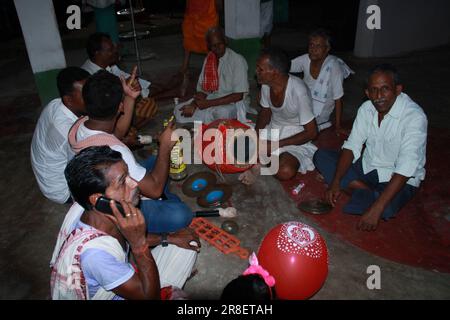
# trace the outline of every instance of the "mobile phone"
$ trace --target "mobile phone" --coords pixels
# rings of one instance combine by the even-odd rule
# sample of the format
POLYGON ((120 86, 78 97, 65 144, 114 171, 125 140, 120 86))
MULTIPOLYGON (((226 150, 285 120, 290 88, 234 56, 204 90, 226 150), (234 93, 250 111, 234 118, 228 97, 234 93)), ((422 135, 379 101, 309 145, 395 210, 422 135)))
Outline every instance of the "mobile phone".
MULTIPOLYGON (((108 198, 103 196, 100 196, 97 200, 95 205, 95 209, 106 214, 114 215, 112 211, 110 204, 111 199, 108 198)), ((125 216, 125 212, 121 204, 117 201, 115 201, 117 208, 122 215, 124 218, 125 216)))

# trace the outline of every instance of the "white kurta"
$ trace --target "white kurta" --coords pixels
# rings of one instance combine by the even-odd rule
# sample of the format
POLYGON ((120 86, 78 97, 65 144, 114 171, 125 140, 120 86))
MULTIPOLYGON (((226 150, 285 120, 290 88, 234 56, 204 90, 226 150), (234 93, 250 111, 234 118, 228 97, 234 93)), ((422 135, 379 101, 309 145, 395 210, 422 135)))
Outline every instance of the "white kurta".
POLYGON ((45 107, 40 116, 34 132, 31 147, 31 160, 32 168, 37 180, 41 192, 48 198, 53 201, 60 203, 64 203, 69 199, 70 194, 64 174, 64 170, 68 161, 73 155, 70 147, 68 143, 68 131, 77 119, 77 116, 64 105, 60 97, 53 100, 45 107))
MULTIPOLYGON (((82 68, 91 74, 91 75, 102 69, 102 68, 94 63, 89 59, 87 59, 83 65, 80 67, 82 68)), ((121 77, 121 76, 126 79, 131 75, 121 70, 117 65, 113 65, 113 66, 105 68, 105 70, 119 77, 121 77)), ((151 82, 148 81, 140 78, 138 80, 140 84, 142 89, 141 92, 142 97, 146 98, 149 95, 151 82)))
MULTIPOLYGON (((227 105, 211 107, 203 110, 196 109, 192 117, 183 117, 180 110, 183 106, 192 103, 192 99, 175 106, 174 114, 178 123, 184 123, 200 121, 206 124, 218 119, 236 119, 240 113, 245 115, 246 107, 244 102, 245 97, 249 90, 248 77, 247 71, 248 67, 246 60, 239 54, 228 48, 225 53, 219 60, 218 75, 219 73, 219 87, 218 91, 211 93, 205 92, 208 100, 219 98, 226 96, 233 93, 244 93, 244 100, 227 105)), ((201 85, 203 78, 206 58, 198 80, 197 89, 198 92, 203 92, 201 85)))
POLYGON ((313 104, 313 112, 320 129, 324 129, 331 126, 330 120, 330 116, 334 109, 335 105, 335 100, 342 98, 344 94, 343 83, 344 79, 354 72, 340 59, 332 55, 327 57, 322 65, 319 75, 317 79, 313 78, 310 72, 310 67, 311 61, 308 54, 305 54, 296 58, 291 61, 291 68, 290 72, 304 72, 303 80, 307 86, 311 95, 313 104))
POLYGON ((397 98, 387 115, 385 115, 380 126, 378 122, 378 112, 370 100, 363 103, 359 110, 349 137, 341 147, 353 151, 354 163, 360 158, 362 151, 362 166, 365 174, 376 169, 380 183, 389 182, 393 174, 396 173, 411 178, 406 182, 415 187, 419 186, 421 181, 425 178, 426 147, 427 135, 427 118, 421 107, 410 98, 407 94, 401 93, 397 98), (363 153, 364 144, 366 146, 363 153))
MULTIPOLYGON (((284 99, 282 106, 278 108, 273 106, 270 96, 270 87, 266 85, 262 85, 261 90, 261 99, 260 103, 263 108, 270 108, 272 112, 271 122, 264 129, 279 129, 279 140, 293 136, 305 130, 303 126, 314 120, 314 115, 311 106, 311 99, 308 93, 308 89, 300 78, 293 76, 289 76, 284 99)), ((289 145, 276 150, 271 154, 278 155, 286 151, 293 155, 300 162, 299 172, 304 173, 315 169, 312 158, 317 148, 311 141, 301 145, 289 145)), ((267 136, 263 133, 259 135, 261 139, 277 140, 276 137, 267 136)), ((270 134, 269 130, 266 134, 270 134)))

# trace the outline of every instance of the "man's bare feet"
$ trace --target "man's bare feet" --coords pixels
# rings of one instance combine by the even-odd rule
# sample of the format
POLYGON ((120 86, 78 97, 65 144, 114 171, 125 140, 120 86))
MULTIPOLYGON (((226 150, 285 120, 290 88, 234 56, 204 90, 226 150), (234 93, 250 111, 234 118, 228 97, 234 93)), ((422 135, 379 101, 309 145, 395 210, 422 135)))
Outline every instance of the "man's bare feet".
POLYGON ((241 174, 238 179, 244 184, 247 185, 251 185, 255 183, 257 179, 257 178, 260 174, 261 170, 261 166, 259 164, 255 164, 253 167, 246 171, 241 174))

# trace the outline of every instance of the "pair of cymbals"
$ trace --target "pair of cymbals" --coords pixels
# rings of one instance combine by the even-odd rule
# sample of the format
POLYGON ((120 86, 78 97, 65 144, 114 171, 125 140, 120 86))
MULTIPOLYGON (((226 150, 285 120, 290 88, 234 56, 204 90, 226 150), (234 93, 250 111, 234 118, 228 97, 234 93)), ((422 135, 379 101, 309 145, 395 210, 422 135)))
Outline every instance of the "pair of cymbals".
POLYGON ((332 207, 329 203, 324 200, 316 199, 310 199, 312 200, 307 200, 300 203, 299 203, 298 207, 301 211, 312 214, 316 215, 320 215, 329 213, 332 209, 332 207))
POLYGON ((209 172, 200 172, 190 176, 190 177, 186 179, 182 186, 182 190, 184 194, 190 197, 197 197, 197 204, 202 207, 209 208, 218 207, 225 203, 230 198, 232 194, 232 190, 231 186, 224 184, 216 184, 217 180, 216 176, 209 172))

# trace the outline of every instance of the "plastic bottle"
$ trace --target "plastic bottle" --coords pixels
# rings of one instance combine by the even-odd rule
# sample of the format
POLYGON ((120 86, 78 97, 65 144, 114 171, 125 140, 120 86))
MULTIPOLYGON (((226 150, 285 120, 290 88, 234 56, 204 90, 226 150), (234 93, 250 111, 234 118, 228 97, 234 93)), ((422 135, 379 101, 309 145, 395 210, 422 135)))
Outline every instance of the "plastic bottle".
POLYGON ((296 187, 292 189, 291 193, 294 195, 298 195, 299 194, 301 190, 305 185, 303 182, 300 182, 296 187))
MULTIPOLYGON (((187 174, 187 167, 183 160, 183 151, 181 147, 181 143, 179 139, 172 149, 170 155, 170 162, 169 177, 173 180, 178 181, 186 178, 187 174)), ((165 120, 162 126, 166 127, 172 119, 173 117, 169 120, 165 120)))

